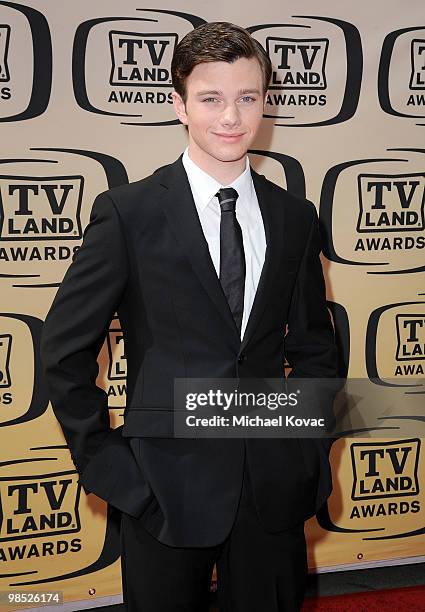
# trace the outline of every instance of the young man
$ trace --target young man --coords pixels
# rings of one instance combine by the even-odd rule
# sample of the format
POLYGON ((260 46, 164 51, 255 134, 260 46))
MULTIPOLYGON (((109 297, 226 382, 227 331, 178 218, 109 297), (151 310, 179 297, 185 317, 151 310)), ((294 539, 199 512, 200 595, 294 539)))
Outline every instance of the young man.
POLYGON ((174 378, 282 378, 285 355, 295 374, 310 377, 336 377, 336 354, 333 332, 326 306, 325 289, 320 260, 318 221, 314 206, 276 186, 250 169, 247 154, 260 125, 272 66, 262 47, 243 29, 227 23, 207 23, 188 34, 177 46, 172 64, 174 109, 188 130, 189 144, 181 158, 141 181, 105 192, 96 198, 84 240, 61 285, 44 325, 42 356, 54 410, 63 429, 85 490, 95 493, 122 511, 122 563, 124 596, 128 610, 148 612, 199 612, 208 610, 208 591, 213 566, 216 562, 221 612, 270 612, 299 610, 303 596, 307 567, 303 522, 320 507, 332 490, 326 443, 318 440, 242 438, 188 439, 173 437, 174 378), (117 310, 123 331, 128 365, 125 427, 110 431, 106 394, 94 384, 98 371, 96 359, 110 321, 117 310))

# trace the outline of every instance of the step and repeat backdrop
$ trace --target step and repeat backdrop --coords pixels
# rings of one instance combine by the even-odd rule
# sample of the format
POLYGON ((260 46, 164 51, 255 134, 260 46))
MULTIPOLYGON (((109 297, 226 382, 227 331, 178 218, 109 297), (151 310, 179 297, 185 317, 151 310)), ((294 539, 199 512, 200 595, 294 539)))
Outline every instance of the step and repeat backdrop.
MULTIPOLYGON (((425 363, 425 7, 422 0, 380 0, 356 5, 329 0, 249 2, 156 0, 151 6, 131 0, 84 1, 28 0, 24 3, 0 1, 0 487, 0 591, 59 590, 77 609, 84 601, 121 593, 117 522, 102 500, 85 495, 52 412, 41 374, 39 343, 43 322, 58 287, 81 242, 95 196, 107 188, 145 177, 159 166, 174 161, 186 146, 187 135, 174 116, 171 101, 170 63, 174 47, 188 31, 206 21, 227 20, 248 28, 267 50, 274 67, 262 131, 250 155, 253 167, 284 187, 315 202, 320 216, 329 309, 335 326, 341 359, 341 375, 361 379, 376 400, 389 389, 395 406, 372 427, 368 419, 369 402, 353 400, 349 411, 358 418, 331 447, 334 492, 317 517, 306 524, 311 571, 420 560, 425 553, 424 367, 425 363)), ((107 390, 113 426, 121 423, 126 391, 126 356, 119 320, 113 319, 101 353, 98 384, 107 390)))

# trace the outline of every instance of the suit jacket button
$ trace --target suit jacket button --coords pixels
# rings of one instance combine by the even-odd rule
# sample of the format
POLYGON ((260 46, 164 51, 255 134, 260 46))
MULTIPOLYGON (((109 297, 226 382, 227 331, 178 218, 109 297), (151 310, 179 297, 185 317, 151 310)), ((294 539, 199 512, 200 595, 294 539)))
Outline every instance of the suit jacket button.
POLYGON ((246 360, 246 355, 243 353, 241 353, 238 357, 238 363, 241 364, 246 360))

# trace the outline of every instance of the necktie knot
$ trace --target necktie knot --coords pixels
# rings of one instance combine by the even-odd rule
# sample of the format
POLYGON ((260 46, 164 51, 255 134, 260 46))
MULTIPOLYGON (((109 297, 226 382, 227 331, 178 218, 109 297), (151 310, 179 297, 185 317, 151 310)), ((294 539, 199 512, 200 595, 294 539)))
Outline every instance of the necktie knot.
POLYGON ((226 188, 222 188, 218 191, 216 195, 218 199, 221 208, 221 212, 235 212, 236 202, 238 198, 238 192, 233 188, 230 187, 226 188))

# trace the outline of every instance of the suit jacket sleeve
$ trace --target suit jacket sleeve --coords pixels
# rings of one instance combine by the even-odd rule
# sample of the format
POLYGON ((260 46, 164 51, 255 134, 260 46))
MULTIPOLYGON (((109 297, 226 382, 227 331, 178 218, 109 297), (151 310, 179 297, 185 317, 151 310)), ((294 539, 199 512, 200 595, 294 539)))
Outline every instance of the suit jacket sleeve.
POLYGON ((106 194, 100 194, 95 200, 81 246, 67 271, 53 302, 44 324, 41 345, 41 355, 44 372, 54 412, 61 426, 77 470, 81 473, 110 432, 107 393, 95 384, 98 373, 97 357, 107 332, 111 320, 125 288, 128 274, 128 258, 120 217, 111 198, 106 194))
POLYGON ((290 383, 301 390, 299 409, 305 416, 325 417, 326 432, 331 433, 335 426, 335 417, 333 407, 334 398, 341 385, 338 377, 338 359, 333 327, 326 303, 326 290, 320 257, 321 245, 318 216, 314 206, 311 202, 312 212, 312 219, 305 250, 301 261, 288 315, 288 331, 285 337, 285 355, 292 368, 288 378, 297 380, 290 383))
POLYGON ((330 378, 337 376, 337 355, 334 337, 334 332, 326 302, 326 288, 320 258, 321 246, 318 217, 314 205, 309 203, 311 207, 312 219, 304 253, 300 265, 291 301, 288 317, 288 331, 285 337, 285 355, 292 368, 290 377, 313 378, 317 377, 330 378))

